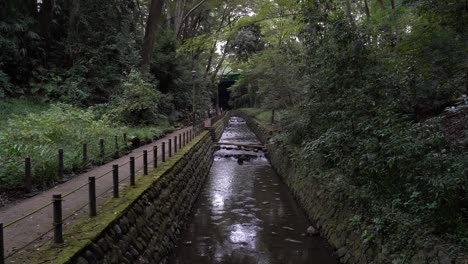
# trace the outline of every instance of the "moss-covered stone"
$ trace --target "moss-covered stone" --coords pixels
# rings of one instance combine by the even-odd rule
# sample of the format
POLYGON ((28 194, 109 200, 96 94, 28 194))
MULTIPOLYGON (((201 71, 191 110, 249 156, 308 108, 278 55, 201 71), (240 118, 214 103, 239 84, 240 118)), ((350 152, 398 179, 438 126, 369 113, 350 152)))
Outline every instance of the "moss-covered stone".
MULTIPOLYGON (((214 145, 208 132, 204 131, 176 154, 146 176, 139 177, 135 188, 125 187, 119 199, 109 198, 98 206, 98 216, 93 218, 84 217, 66 231, 64 235, 66 243, 60 246, 48 244, 41 247, 22 259, 18 259, 17 262, 46 263, 130 263, 147 258, 147 263, 156 263, 166 259, 174 244, 207 175, 213 160, 214 145)), ((228 115, 213 125, 219 133, 223 132, 228 115)))

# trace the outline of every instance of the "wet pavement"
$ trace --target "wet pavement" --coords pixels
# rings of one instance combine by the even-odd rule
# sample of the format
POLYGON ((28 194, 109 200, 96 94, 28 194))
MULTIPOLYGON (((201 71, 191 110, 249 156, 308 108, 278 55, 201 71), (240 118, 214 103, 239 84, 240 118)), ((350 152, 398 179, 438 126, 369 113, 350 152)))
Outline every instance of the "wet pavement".
MULTIPOLYGON (((338 263, 329 246, 321 237, 312 235, 307 232, 310 225, 304 213, 298 206, 286 186, 275 173, 262 151, 253 149, 239 149, 234 146, 221 146, 215 154, 215 159, 207 181, 199 197, 186 230, 182 232, 181 239, 171 258, 170 264, 226 263, 259 264, 273 263, 288 264, 315 263, 319 264, 338 263)), ((260 144, 257 138, 248 128, 242 119, 233 116, 219 143, 260 144)))

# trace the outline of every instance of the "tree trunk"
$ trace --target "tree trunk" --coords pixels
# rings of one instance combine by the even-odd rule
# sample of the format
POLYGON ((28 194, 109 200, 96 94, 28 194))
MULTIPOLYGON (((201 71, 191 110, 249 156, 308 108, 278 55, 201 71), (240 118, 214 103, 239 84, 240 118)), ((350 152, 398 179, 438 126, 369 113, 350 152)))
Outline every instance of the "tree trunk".
POLYGON ((80 0, 72 0, 71 3, 69 17, 68 31, 68 35, 67 37, 69 42, 72 42, 75 36, 76 26, 78 16, 79 12, 80 4, 80 0))
MULTIPOLYGON (((179 23, 179 28, 176 28, 176 31, 178 37, 181 34, 182 30, 182 26, 191 15, 192 13, 202 6, 208 1, 206 0, 202 0, 198 3, 187 12, 179 23)), ((186 30, 191 30, 188 28, 186 28, 186 30)), ((190 26, 190 23, 186 23, 189 24, 190 26)), ((193 20, 192 21, 193 23, 193 20)))
POLYGON ((174 30, 176 37, 178 37, 182 26, 186 4, 186 0, 176 0, 175 6, 174 23, 174 30))
POLYGON ((148 70, 151 62, 151 58, 154 46, 156 36, 158 23, 161 17, 163 8, 164 0, 151 0, 150 12, 147 20, 145 33, 143 46, 141 52, 142 61, 141 62, 141 66, 143 70, 148 70))
POLYGON ((271 120, 271 124, 274 124, 275 122, 275 109, 272 109, 271 120))
POLYGON ((223 11, 223 15, 220 23, 215 34, 216 37, 210 51, 210 55, 209 56, 205 74, 205 76, 208 75, 209 71, 210 71, 213 57, 216 51, 218 40, 218 35, 221 31, 223 27, 225 21, 229 12, 225 12, 227 11, 227 9, 226 7, 223 11))
POLYGON ((40 15, 39 20, 41 36, 45 39, 49 38, 49 30, 52 19, 53 11, 55 4, 55 0, 44 0, 42 3, 40 10, 40 15))
POLYGON ((395 0, 390 0, 392 9, 395 9, 395 0))
POLYGON ((364 6, 367 19, 370 19, 370 13, 369 9, 368 0, 364 0, 364 6))

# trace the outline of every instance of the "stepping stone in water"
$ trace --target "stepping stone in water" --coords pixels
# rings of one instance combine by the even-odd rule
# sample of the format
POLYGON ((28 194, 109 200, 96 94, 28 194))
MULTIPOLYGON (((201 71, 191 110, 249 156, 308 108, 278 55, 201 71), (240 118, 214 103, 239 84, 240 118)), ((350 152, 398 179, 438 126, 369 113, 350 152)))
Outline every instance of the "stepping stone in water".
POLYGON ((310 236, 314 236, 319 235, 319 231, 312 226, 309 226, 307 229, 307 234, 310 236))
POLYGON ((288 238, 284 240, 291 243, 293 243, 300 244, 304 242, 301 241, 288 238))
POLYGON ((281 228, 286 229, 291 231, 294 231, 294 229, 290 227, 285 226, 281 228))

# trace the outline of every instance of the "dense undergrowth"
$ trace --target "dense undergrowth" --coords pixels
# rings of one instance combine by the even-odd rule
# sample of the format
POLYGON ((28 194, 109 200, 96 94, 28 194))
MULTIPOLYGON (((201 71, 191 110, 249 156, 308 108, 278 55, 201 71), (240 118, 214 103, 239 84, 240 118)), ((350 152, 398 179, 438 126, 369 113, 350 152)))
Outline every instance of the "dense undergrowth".
MULTIPOLYGON (((130 141, 135 138, 142 142, 153 140, 174 129, 168 123, 144 127, 128 127, 115 122, 106 115, 98 115, 90 109, 85 110, 64 104, 53 104, 47 109, 44 105, 25 104, 19 103, 20 106, 29 105, 29 109, 24 109, 29 113, 25 115, 11 115, 0 130, 0 143, 2 147, 0 151, 0 189, 10 189, 23 187, 24 177, 24 158, 30 157, 32 161, 32 167, 33 183, 39 187, 48 185, 58 181, 57 177, 58 161, 58 149, 64 149, 64 162, 66 174, 76 173, 93 164, 98 164, 114 157, 116 152, 123 154, 130 145, 130 141), (82 154, 82 143, 88 143, 88 161, 83 163, 82 154), (104 139, 105 147, 105 155, 103 159, 100 154, 99 139, 104 139), (125 132, 127 136, 127 143, 122 137, 125 132), (30 110, 39 108, 43 110, 36 112, 30 110)), ((13 112, 18 112, 13 107, 13 112)))
MULTIPOLYGON (((415 243, 421 245, 425 241, 415 241, 426 235, 432 235, 443 240, 442 244, 447 242, 457 244, 462 248, 468 248, 467 205, 467 193, 464 187, 468 186, 467 172, 468 162, 468 136, 466 128, 467 109, 454 113, 447 113, 419 122, 411 122, 404 120, 389 122, 379 127, 369 128, 369 121, 352 132, 345 132, 331 129, 315 138, 309 138, 300 145, 291 145, 291 138, 295 133, 284 128, 291 122, 292 115, 299 116, 293 112, 282 112, 283 131, 275 137, 277 144, 289 145, 291 156, 298 173, 303 173, 302 178, 322 184, 322 188, 336 197, 346 197, 353 206, 356 213, 349 221, 349 225, 355 225, 359 234, 367 243, 376 244, 386 241, 393 241, 387 251, 402 253, 395 257, 396 263, 406 263, 410 261, 411 253, 415 243), (454 128, 455 122, 460 125, 454 128)), ((257 114, 266 111, 261 109, 242 109, 248 114, 261 122, 269 124, 257 114)))

